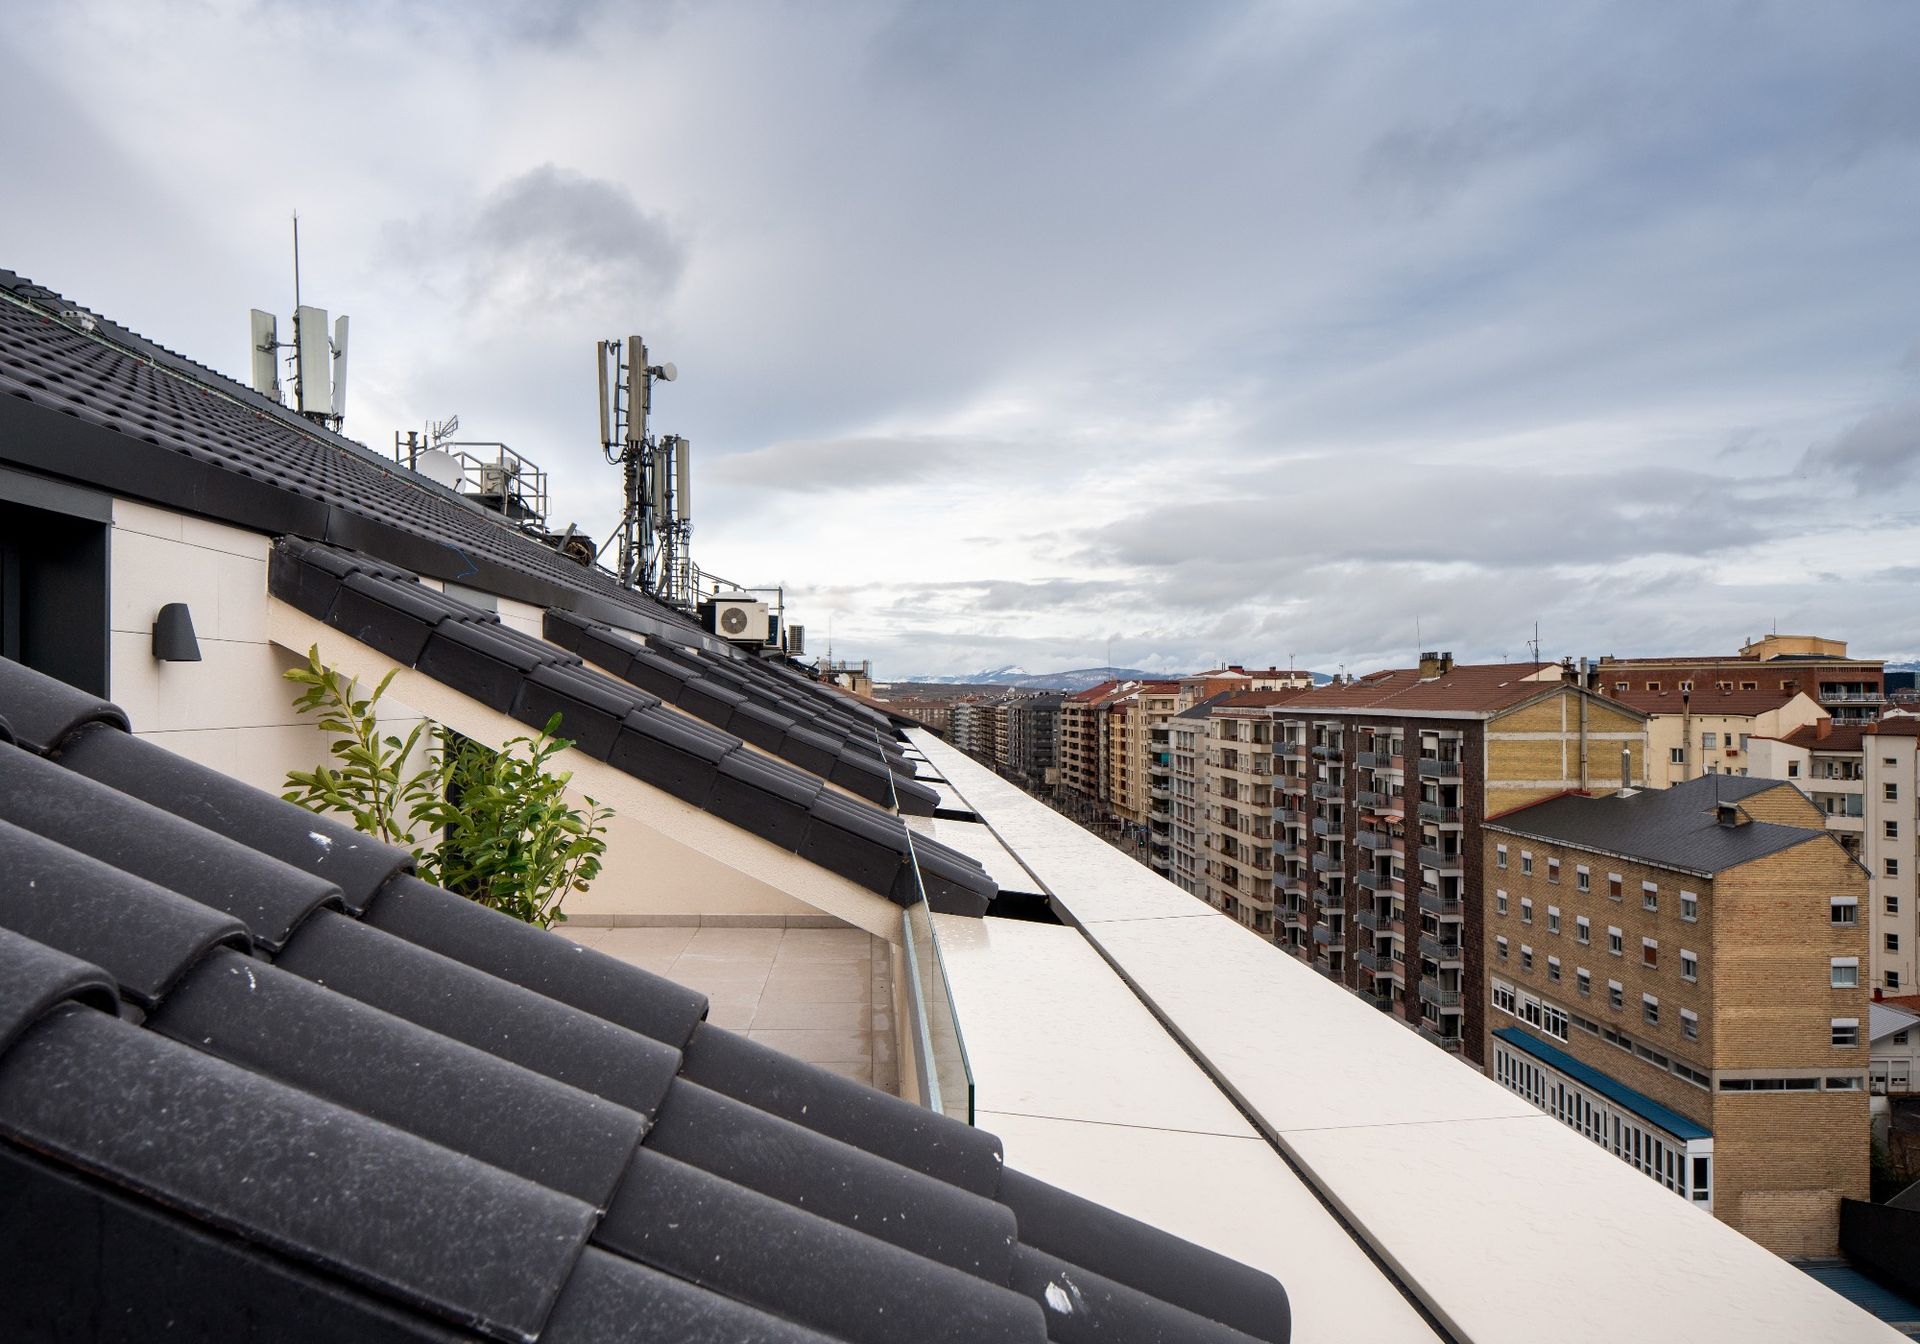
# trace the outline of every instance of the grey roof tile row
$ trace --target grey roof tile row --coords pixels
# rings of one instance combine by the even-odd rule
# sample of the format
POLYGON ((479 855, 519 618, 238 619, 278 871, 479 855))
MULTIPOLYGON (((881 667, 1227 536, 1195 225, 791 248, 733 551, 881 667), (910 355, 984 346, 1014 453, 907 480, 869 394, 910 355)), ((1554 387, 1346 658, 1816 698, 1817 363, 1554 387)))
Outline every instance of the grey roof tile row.
MULTIPOLYGON (((812 769, 759 755, 732 733, 668 706, 648 690, 585 667, 579 656, 506 625, 496 615, 424 586, 411 574, 366 556, 297 538, 277 543, 269 567, 269 587, 276 596, 404 666, 411 667, 501 713, 537 728, 559 713, 560 733, 589 755, 906 906, 925 898, 941 912, 981 915, 998 888, 978 863, 931 840, 911 841, 901 818, 825 787, 855 766, 888 797, 893 787, 879 748, 818 733, 796 719, 784 722, 781 753, 823 768, 812 769)), ((682 665, 634 646, 633 654, 681 671, 682 665)), ((924 793, 929 814, 937 794, 906 779, 915 799, 924 793)), ((556 618, 547 628, 579 634, 583 627, 556 618)), ((708 682, 705 676, 687 675, 683 685, 708 682)), ((808 706, 789 696, 796 713, 808 706)))
POLYGON ((85 1336, 88 1321, 110 1320, 116 1336, 392 1340, 1165 1340, 1285 1342, 1291 1330, 1284 1291, 1268 1277, 1006 1169, 994 1137, 709 1026, 697 993, 430 887, 408 873, 406 855, 366 840, 343 862, 341 827, 133 738, 114 709, 0 661, 0 715, 35 725, 26 746, 0 744, 0 1187, 0 1247, 14 1276, 0 1302, 0 1332, 14 1338, 85 1336), (266 884, 298 894, 282 903, 243 894, 266 884))

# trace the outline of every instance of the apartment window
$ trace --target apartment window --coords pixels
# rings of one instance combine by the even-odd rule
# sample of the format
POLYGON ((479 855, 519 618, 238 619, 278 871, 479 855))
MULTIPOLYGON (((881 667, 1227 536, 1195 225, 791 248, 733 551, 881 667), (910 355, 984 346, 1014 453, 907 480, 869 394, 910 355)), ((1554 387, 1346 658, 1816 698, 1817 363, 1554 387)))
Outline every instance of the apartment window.
POLYGON ((1859 984, 1859 966, 1857 958, 1832 958, 1830 962, 1830 985, 1834 988, 1856 988, 1859 984))
POLYGON ((1533 950, 1530 945, 1521 945, 1521 968, 1526 971, 1531 971, 1533 967, 1533 950))
POLYGON ((1515 989, 1511 984, 1495 979, 1492 983, 1492 1002, 1494 1006, 1508 1013, 1517 1015, 1515 989))
POLYGON ((1898 971, 1887 971, 1884 976, 1885 988, 1898 991, 1901 987, 1901 978, 1898 971))
POLYGON ((1686 760, 1685 747, 1674 747, 1669 749, 1669 758, 1671 764, 1684 764, 1686 760))
POLYGON ((1522 898, 1520 904, 1520 918, 1522 923, 1530 925, 1533 921, 1533 904, 1531 898, 1522 898))
POLYGON ((1899 859, 1889 857, 1884 860, 1884 867, 1885 875, 1889 877, 1897 877, 1899 874, 1899 859))
POLYGON ((1642 901, 1643 909, 1649 911, 1658 911, 1658 889, 1657 884, 1650 882, 1643 882, 1643 890, 1642 901))
POLYGON ((1745 752, 1749 750, 1750 734, 1746 733, 1740 733, 1738 737, 1739 747, 1740 751, 1745 752))
POLYGON ((1899 835, 1899 829, 1898 822, 1893 820, 1884 821, 1884 837, 1890 839, 1897 839, 1899 835))
POLYGON ((1858 924, 1858 904, 1854 898, 1832 898, 1830 902, 1830 922, 1837 926, 1852 926, 1858 924))
POLYGON ((1623 955, 1623 934, 1620 928, 1610 926, 1608 930, 1608 948, 1611 954, 1617 956, 1623 955))
POLYGON ((1787 774, 1789 778, 1797 778, 1800 774, 1800 763, 1796 760, 1790 760, 1787 764, 1787 774))
POLYGON ((1662 683, 1658 681, 1649 681, 1645 683, 1645 688, 1650 691, 1660 691, 1662 688, 1662 683))
POLYGON ((1698 1041, 1698 1019, 1697 1014, 1690 1010, 1682 1009, 1680 1013, 1682 1035, 1685 1039, 1691 1041, 1698 1041))
POLYGON ((1685 981, 1692 983, 1697 983, 1698 977, 1698 958, 1696 953, 1684 949, 1679 953, 1681 978, 1685 981))
POLYGON ((1889 932, 1885 934, 1885 950, 1891 952, 1898 952, 1900 948, 1900 937, 1898 933, 1889 932))
POLYGON ((1591 876, 1589 868, 1583 864, 1576 867, 1576 887, 1578 891, 1585 892, 1589 891, 1591 886, 1591 876))
POLYGON ((1557 906, 1549 906, 1547 917, 1547 929, 1549 933, 1558 935, 1561 930, 1561 912, 1557 906))
POLYGON ((1509 940, 1503 936, 1496 939, 1496 953, 1499 960, 1504 961, 1508 959, 1509 953, 1509 940))
POLYGON ((1702 748, 1707 751, 1716 750, 1718 746, 1718 736, 1716 732, 1704 731, 1702 735, 1702 748))
POLYGON ((1740 690, 1757 690, 1757 681, 1742 681, 1740 684, 1740 690))
POLYGON ((1560 880, 1560 872, 1561 864, 1559 858, 1549 858, 1547 862, 1547 879, 1549 883, 1558 884, 1560 880))
POLYGON ((1579 994, 1583 997, 1591 996, 1591 972, 1585 968, 1578 968, 1576 972, 1576 981, 1579 994))
POLYGON ((1897 783, 1889 782, 1884 784, 1884 800, 1889 802, 1898 801, 1898 787, 1897 783))
POLYGON ((1495 905, 1496 913, 1503 916, 1508 913, 1509 898, 1506 889, 1496 889, 1495 898, 1495 905))
POLYGON ((1622 1009, 1624 1005, 1624 988, 1620 981, 1609 980, 1608 985, 1610 1006, 1617 1010, 1622 1009))
POLYGON ((1508 847, 1504 844, 1497 844, 1495 854, 1497 868, 1504 869, 1508 867, 1508 847))
POLYGON ((1610 873, 1608 878, 1610 898, 1617 901, 1623 899, 1623 879, 1621 874, 1615 873, 1610 873))
POLYGON ((1642 942, 1643 960, 1643 965, 1655 968, 1658 964, 1658 945, 1656 940, 1649 938, 1643 938, 1642 942))
POLYGON ((1579 915, 1576 919, 1576 941, 1583 945, 1589 944, 1591 929, 1589 918, 1579 915))
POLYGON ((1524 850, 1521 853, 1521 871, 1523 875, 1531 875, 1533 871, 1533 856, 1530 851, 1524 850))
POLYGON ((1630 688, 1630 682, 1620 681, 1615 683, 1615 689, 1618 691, 1628 691, 1630 688))
POLYGON ((1885 912, 1890 915, 1898 915, 1900 908, 1899 897, 1890 895, 1884 898, 1885 902, 1885 912))
POLYGON ((1694 893, 1683 890, 1680 894, 1680 916, 1683 921, 1695 923, 1698 919, 1698 896, 1694 893))
POLYGON ((1657 1026, 1659 1022, 1659 1001, 1655 996, 1643 994, 1643 1021, 1649 1025, 1657 1026))
POLYGON ((1837 1048, 1851 1048, 1859 1045, 1859 1025, 1857 1019, 1837 1019, 1830 1020, 1831 1044, 1837 1048))
POLYGON ((1549 956, 1547 963, 1547 977, 1550 982, 1559 983, 1562 978, 1562 964, 1558 956, 1549 956))

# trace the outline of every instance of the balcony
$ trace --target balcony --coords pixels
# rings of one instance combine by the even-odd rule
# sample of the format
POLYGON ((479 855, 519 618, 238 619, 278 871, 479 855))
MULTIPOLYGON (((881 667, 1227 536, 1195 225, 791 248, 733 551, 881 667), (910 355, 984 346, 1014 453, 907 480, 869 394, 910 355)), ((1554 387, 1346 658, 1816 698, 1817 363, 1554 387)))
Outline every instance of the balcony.
POLYGON ((1315 885, 1311 894, 1313 903, 1317 909, 1330 912, 1337 912, 1344 909, 1344 902, 1342 897, 1333 894, 1324 887, 1315 885))
POLYGON ((1359 845, 1376 853, 1400 854, 1404 852, 1404 842, 1401 838, 1382 831, 1363 829, 1356 832, 1356 840, 1359 845))
POLYGON ((1343 835, 1343 826, 1341 822, 1335 819, 1319 816, 1314 816, 1311 823, 1311 828, 1314 835, 1325 837, 1338 837, 1343 835))
POLYGON ((1305 762, 1307 758, 1306 748, 1301 743, 1283 743, 1275 745, 1274 754, 1276 758, 1289 761, 1305 762))
POLYGON ((1380 896, 1404 895, 1404 880, 1372 870, 1362 870, 1357 877, 1358 884, 1366 890, 1380 896))
POLYGON ((1418 860, 1422 865, 1443 873, 1458 874, 1462 873, 1463 855, 1460 851, 1449 852, 1430 846, 1421 846, 1418 850, 1418 860))
POLYGON ((1422 887, 1418 896, 1419 908, 1424 912, 1442 917, 1461 917, 1465 911, 1461 898, 1444 896, 1432 887, 1422 887))
POLYGON ((1276 787, 1283 793, 1298 795, 1304 795, 1307 791, 1307 781, 1304 777, 1291 775, 1284 775, 1277 778, 1276 787))
POLYGON ((1457 827, 1463 824, 1462 811, 1459 807, 1451 807, 1433 803, 1423 802, 1418 805, 1417 815, 1421 821, 1440 825, 1457 827))
POLYGON ((1447 1051, 1457 1053, 1462 1048, 1462 1039, 1457 1035, 1447 1035, 1431 1026, 1424 1019, 1418 1027, 1418 1032, 1421 1037, 1447 1051))
POLYGON ((1358 926, 1377 936, 1403 936, 1405 927, 1403 919, 1389 911, 1384 913, 1374 907, 1364 905, 1354 917, 1358 926))
POLYGON ((1356 792, 1355 800, 1358 806, 1364 809, 1376 810, 1388 804, 1390 795, 1381 792, 1363 789, 1356 792))
POLYGON ((1457 988, 1444 988, 1434 977, 1422 976, 1418 984, 1419 999, 1425 1004, 1449 1013, 1462 1011, 1462 992, 1457 988))
POLYGON ((1171 854, 1157 849, 1149 853, 1149 866, 1156 872, 1167 872, 1172 869, 1171 854))
POLYGON ((1290 840, 1282 839, 1276 842, 1273 848, 1273 852, 1276 858, 1282 860, 1304 860, 1307 856, 1307 851, 1304 845, 1290 840))
POLYGON ((1354 962, 1364 970, 1374 975, 1391 974, 1396 965, 1390 955, 1374 950, 1363 948, 1353 954, 1354 962))
POLYGON ((1373 751, 1357 752, 1356 763, 1362 767, 1375 770, 1404 770, 1404 758, 1401 754, 1373 751))
POLYGON ((1305 898, 1308 889, 1308 885, 1304 877, 1290 874, 1283 874, 1275 879, 1275 884, 1276 889, 1290 896, 1297 898, 1305 898))
POLYGON ((1315 781, 1311 787, 1311 794, 1317 800, 1338 802, 1343 800, 1343 789, 1341 784, 1325 781, 1315 781))
POLYGON ((1343 753, 1343 747, 1337 742, 1331 743, 1315 744, 1311 749, 1311 753, 1315 758, 1325 760, 1337 760, 1341 758, 1343 753))
POLYGON ((1418 773, 1420 777, 1441 780, 1458 780, 1462 778, 1462 760, 1457 757, 1435 757, 1421 756, 1418 762, 1418 773))
POLYGON ((1459 962, 1462 958, 1462 946, 1456 941, 1438 939, 1429 934, 1422 934, 1418 942, 1419 950, 1422 956, 1441 964, 1459 962))
POLYGON ((1171 801, 1172 793, 1170 786, 1150 785, 1148 792, 1150 799, 1157 801, 1171 801))
POLYGON ((1335 936, 1330 926, 1325 923, 1316 923, 1312 929, 1311 939, 1316 945, 1331 946, 1335 941, 1335 936))
POLYGON ((1339 873, 1344 872, 1344 863, 1341 859, 1319 852, 1312 854, 1311 865, 1315 872, 1328 873, 1339 873))

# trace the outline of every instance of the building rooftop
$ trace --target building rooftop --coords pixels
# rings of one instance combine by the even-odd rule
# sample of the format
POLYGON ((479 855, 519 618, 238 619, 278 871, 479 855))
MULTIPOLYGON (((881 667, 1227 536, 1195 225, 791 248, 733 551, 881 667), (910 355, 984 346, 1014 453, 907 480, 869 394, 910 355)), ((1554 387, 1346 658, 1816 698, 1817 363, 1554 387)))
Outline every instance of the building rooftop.
POLYGON ((1302 711, 1369 712, 1391 714, 1476 717, 1508 709, 1561 687, 1560 666, 1552 663, 1513 663, 1486 665, 1455 665, 1439 675, 1423 676, 1419 668, 1383 670, 1347 683, 1327 685, 1303 692, 1289 705, 1302 711))
POLYGON ((1287 703, 1296 700, 1308 692, 1303 688, 1298 689, 1247 691, 1229 693, 1214 700, 1219 709, 1259 709, 1287 703))
POLYGON ((1600 795, 1568 794, 1506 813, 1484 823, 1489 831, 1550 841, 1608 853, 1706 877, 1801 844, 1820 842, 1829 838, 1825 830, 1745 819, 1738 825, 1722 824, 1716 811, 1721 804, 1736 805, 1750 796, 1791 785, 1760 778, 1713 774, 1664 789, 1600 795))
POLYGON ((1730 690, 1698 687, 1690 694, 1684 694, 1677 689, 1654 691, 1642 689, 1615 690, 1602 686, 1599 691, 1608 698, 1650 715, 1691 713, 1697 715, 1753 716, 1779 709, 1805 693, 1801 691, 1763 690, 1730 690))

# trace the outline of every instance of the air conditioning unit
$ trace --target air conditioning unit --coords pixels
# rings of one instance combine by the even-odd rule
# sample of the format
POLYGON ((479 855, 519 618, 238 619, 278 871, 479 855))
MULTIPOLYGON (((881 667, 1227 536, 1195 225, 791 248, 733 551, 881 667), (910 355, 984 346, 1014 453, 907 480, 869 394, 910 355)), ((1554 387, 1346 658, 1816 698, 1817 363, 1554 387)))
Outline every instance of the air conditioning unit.
POLYGON ((745 595, 718 595, 705 603, 702 609, 706 626, 711 632, 736 643, 764 646, 770 639, 771 621, 768 604, 745 595))

